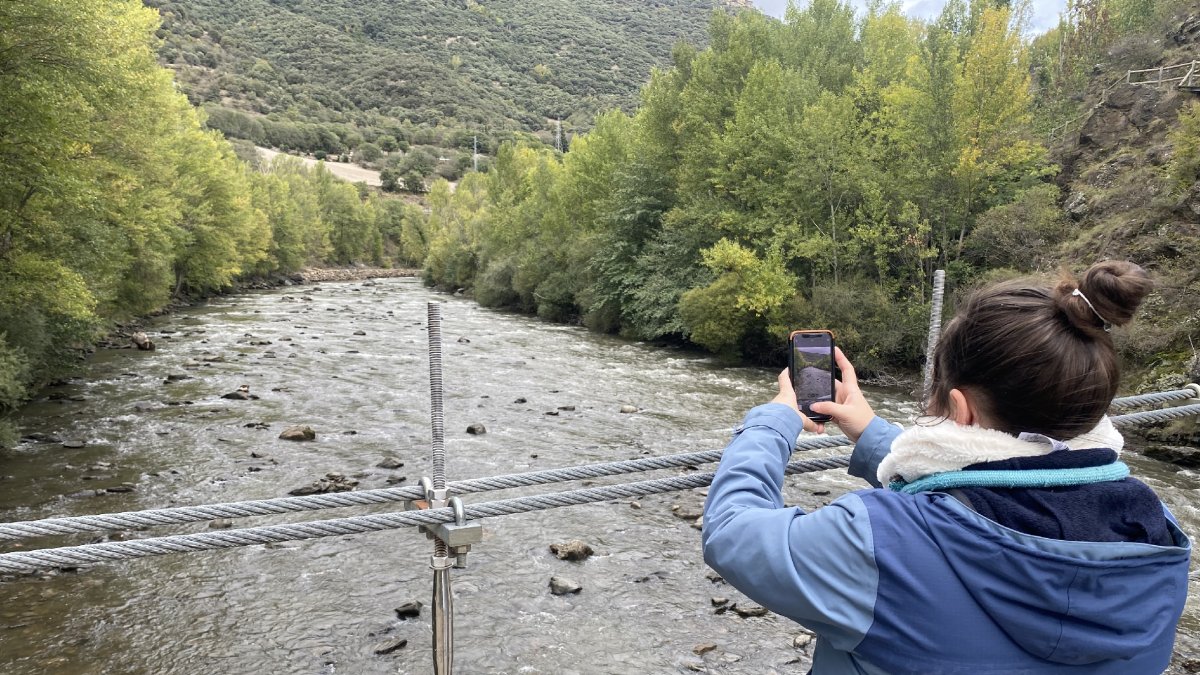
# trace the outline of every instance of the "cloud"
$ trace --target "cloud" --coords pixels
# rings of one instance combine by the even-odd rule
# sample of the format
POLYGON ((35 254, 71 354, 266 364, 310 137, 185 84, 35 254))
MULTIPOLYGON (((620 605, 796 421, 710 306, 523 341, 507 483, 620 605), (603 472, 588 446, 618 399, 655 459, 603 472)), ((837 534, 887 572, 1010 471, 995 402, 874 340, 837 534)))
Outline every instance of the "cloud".
POLYGON ((778 18, 782 18, 787 5, 787 0, 755 0, 754 4, 762 12, 778 18))
MULTIPOLYGON (((1066 0, 1039 0, 1032 3, 1031 31, 1036 34, 1057 26, 1059 13, 1065 9, 1066 0)), ((911 16, 927 20, 936 18, 947 0, 904 0, 901 4, 905 13, 911 16)), ((761 11, 769 15, 782 18, 787 5, 788 0, 754 0, 755 6, 761 11)), ((861 11, 867 7, 867 0, 851 0, 851 4, 861 11)))

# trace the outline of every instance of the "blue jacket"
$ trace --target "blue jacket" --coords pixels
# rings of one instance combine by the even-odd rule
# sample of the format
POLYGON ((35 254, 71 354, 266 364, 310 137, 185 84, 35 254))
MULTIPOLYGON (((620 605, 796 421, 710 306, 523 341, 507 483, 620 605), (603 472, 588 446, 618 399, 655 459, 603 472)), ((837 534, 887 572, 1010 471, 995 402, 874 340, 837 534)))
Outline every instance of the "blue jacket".
MULTIPOLYGON (((786 405, 768 404, 753 409, 724 454, 705 506, 703 536, 705 561, 735 587, 760 604, 813 630, 818 636, 812 672, 818 675, 1054 674, 1159 675, 1170 663, 1176 625, 1186 600, 1190 541, 1170 518, 1171 546, 1124 542, 1067 541, 1024 534, 990 521, 948 494, 933 492, 909 495, 881 488, 850 493, 811 513, 784 506, 781 494, 784 469, 802 427, 801 418, 786 405)), ((858 441, 849 471, 877 486, 876 469, 900 430, 876 417, 858 441)))

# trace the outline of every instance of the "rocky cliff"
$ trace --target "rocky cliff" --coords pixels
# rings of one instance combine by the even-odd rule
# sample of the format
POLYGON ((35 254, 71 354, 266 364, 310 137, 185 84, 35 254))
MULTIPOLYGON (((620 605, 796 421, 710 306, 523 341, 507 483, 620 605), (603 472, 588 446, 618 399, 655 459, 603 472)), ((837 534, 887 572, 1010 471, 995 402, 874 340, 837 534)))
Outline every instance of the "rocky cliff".
POLYGON ((1171 85, 1154 86, 1130 84, 1126 80, 1155 79, 1156 74, 1127 77, 1128 71, 1187 63, 1200 56, 1200 3, 1194 3, 1171 20, 1169 32, 1160 40, 1129 39, 1109 51, 1107 63, 1097 64, 1084 106, 1091 111, 1051 149, 1062 169, 1058 177, 1064 200, 1063 207, 1076 225, 1076 236, 1062 248, 1063 264, 1078 270, 1101 258, 1123 258, 1138 262, 1154 274, 1158 284, 1132 329, 1117 339, 1132 366, 1133 385, 1145 390, 1161 390, 1200 380, 1200 212, 1200 180, 1181 188, 1171 174, 1181 111, 1200 100, 1200 94, 1171 85))

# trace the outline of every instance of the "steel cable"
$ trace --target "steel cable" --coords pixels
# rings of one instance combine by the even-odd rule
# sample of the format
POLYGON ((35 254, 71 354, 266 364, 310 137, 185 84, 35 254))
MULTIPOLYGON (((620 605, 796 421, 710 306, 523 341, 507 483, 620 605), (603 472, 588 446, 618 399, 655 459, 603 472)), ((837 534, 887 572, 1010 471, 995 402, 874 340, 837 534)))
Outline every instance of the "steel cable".
MULTIPOLYGON (((336 508, 373 505, 422 499, 426 496, 419 486, 404 487, 193 506, 104 514, 55 518, 0 524, 0 541, 83 532, 98 532, 256 516, 271 515, 336 508)), ((690 467, 719 461, 723 450, 707 451, 594 464, 532 472, 485 477, 449 483, 447 487, 451 495, 461 495, 656 470, 690 467)), ((845 436, 819 436, 801 439, 796 450, 808 450, 841 447, 851 444, 845 436)))
MULTIPOLYGON (((398 528, 451 522, 456 518, 452 507, 427 510, 377 514, 303 523, 246 528, 228 531, 178 535, 119 542, 110 542, 0 554, 0 572, 21 573, 177 553, 194 552, 371 532, 398 528)), ((707 486, 711 484, 715 473, 705 473, 487 502, 466 507, 465 516, 470 520, 635 497, 707 486)), ((790 474, 805 473, 849 466, 849 457, 833 457, 790 463, 785 470, 790 474)))

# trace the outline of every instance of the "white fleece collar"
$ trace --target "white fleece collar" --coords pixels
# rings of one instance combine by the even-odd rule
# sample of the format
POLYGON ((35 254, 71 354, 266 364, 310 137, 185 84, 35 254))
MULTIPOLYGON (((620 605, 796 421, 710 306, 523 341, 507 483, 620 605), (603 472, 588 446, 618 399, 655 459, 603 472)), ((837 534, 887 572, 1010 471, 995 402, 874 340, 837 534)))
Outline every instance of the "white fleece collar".
POLYGON ((916 425, 906 430, 894 439, 890 452, 880 463, 877 473, 879 481, 886 485, 897 477, 909 482, 930 474, 959 470, 971 464, 1022 457, 1044 455, 1064 447, 1074 450, 1097 448, 1108 448, 1120 453, 1125 441, 1106 415, 1091 431, 1063 443, 1039 435, 1023 434, 1019 438, 1000 431, 973 426, 964 426, 950 420, 927 426, 916 425))

